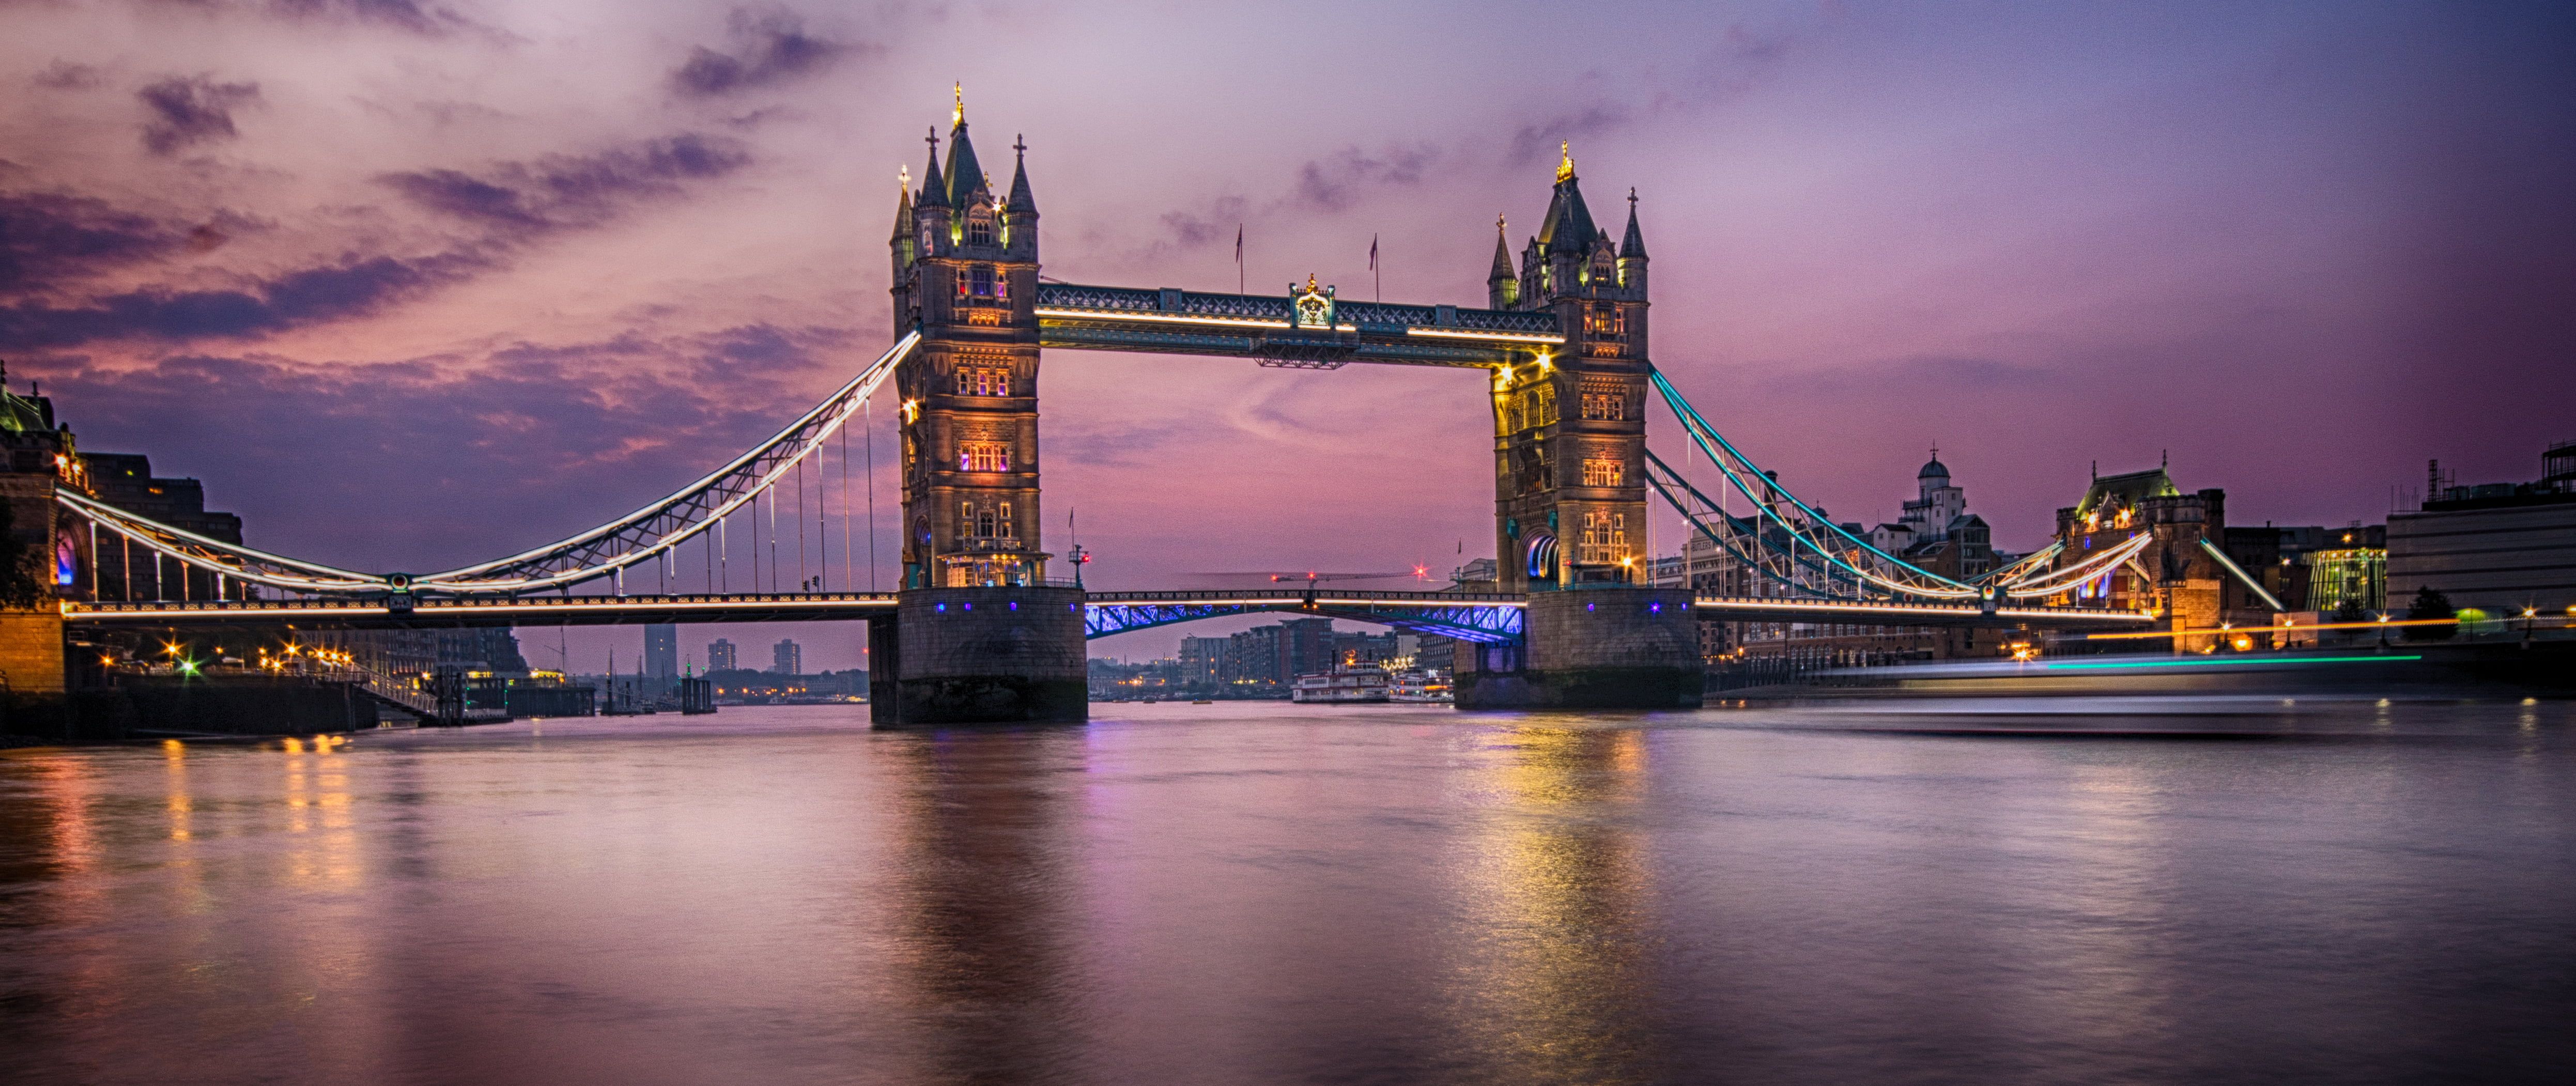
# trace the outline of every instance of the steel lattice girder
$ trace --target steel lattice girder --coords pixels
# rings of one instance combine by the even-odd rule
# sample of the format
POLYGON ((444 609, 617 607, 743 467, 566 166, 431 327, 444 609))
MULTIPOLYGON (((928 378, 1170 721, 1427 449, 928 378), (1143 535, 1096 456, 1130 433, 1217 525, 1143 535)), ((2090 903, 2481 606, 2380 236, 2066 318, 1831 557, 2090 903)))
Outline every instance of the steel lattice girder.
POLYGON ((1085 611, 1086 638, 1096 638, 1148 628, 1223 616, 1265 612, 1303 614, 1382 624, 1417 633, 1428 633, 1482 643, 1512 643, 1521 639, 1524 613, 1517 607, 1478 607, 1390 604, 1323 604, 1311 605, 1213 602, 1209 603, 1132 603, 1087 605, 1085 611))

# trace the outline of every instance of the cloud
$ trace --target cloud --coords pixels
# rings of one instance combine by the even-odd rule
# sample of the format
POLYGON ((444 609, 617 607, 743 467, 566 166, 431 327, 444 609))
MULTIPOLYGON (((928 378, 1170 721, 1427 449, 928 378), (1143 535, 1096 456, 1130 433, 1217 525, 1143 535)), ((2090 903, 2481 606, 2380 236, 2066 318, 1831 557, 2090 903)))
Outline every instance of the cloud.
POLYGON ((737 7, 729 18, 729 28, 736 47, 735 52, 721 52, 701 46, 669 77, 673 89, 685 97, 711 97, 751 89, 817 72, 860 47, 833 41, 807 33, 800 18, 784 9, 759 12, 737 7))
POLYGON ((0 297, 40 289, 96 270, 166 254, 182 243, 183 234, 171 225, 148 216, 121 210, 97 198, 59 193, 0 194, 0 297))
POLYGON ((1328 211, 1341 211, 1355 204, 1366 186, 1410 186, 1420 182, 1425 168, 1440 157, 1440 151, 1431 144, 1391 147, 1379 156, 1366 155, 1354 146, 1324 159, 1309 161, 1300 169, 1293 199, 1297 204, 1328 211))
POLYGON ((95 89, 103 84, 103 74, 95 67, 59 59, 31 78, 33 85, 45 89, 71 91, 95 89))
POLYGON ((1177 211, 1164 214, 1160 219, 1172 235, 1174 245, 1181 248, 1196 248, 1230 239, 1235 236, 1232 228, 1237 228, 1250 214, 1248 202, 1240 197, 1227 196, 1213 200, 1205 212, 1177 211))
POLYGON ((0 349, 53 348, 113 338, 178 339, 256 335, 374 312, 386 305, 460 279, 489 264, 484 257, 458 252, 415 258, 345 256, 331 264, 295 270, 235 289, 182 291, 156 286, 104 296, 65 306, 27 300, 0 309, 0 349))
POLYGON ((674 193, 681 182, 714 178, 735 171, 752 160, 741 144, 725 138, 683 134, 587 155, 556 155, 529 162, 500 163, 479 175, 449 168, 384 174, 377 179, 417 206, 508 233, 530 233, 601 224, 613 216, 623 200, 674 193))
MULTIPOLYGON (((346 252, 326 261, 222 289, 180 289, 156 284, 70 302, 24 297, 14 305, 0 306, 0 349, 56 348, 107 339, 175 340, 254 336, 364 315, 501 266, 509 246, 552 232, 603 225, 633 200, 670 195, 684 182, 722 176, 751 161, 734 141, 682 134, 584 155, 559 155, 496 166, 479 175, 443 168, 386 175, 378 178, 416 206, 470 222, 480 234, 449 249, 425 255, 346 252)), ((195 228, 178 227, 86 197, 23 193, 0 196, 0 296, 29 294, 90 271, 178 251, 208 252, 255 223, 228 213, 195 228)))
POLYGON ((286 17, 335 18, 386 24, 421 33, 434 33, 463 23, 461 19, 445 9, 426 9, 413 0, 271 0, 271 10, 286 17))
POLYGON ((168 155, 195 144, 237 136, 231 111, 259 101, 259 89, 257 83, 213 83, 208 76, 172 77, 138 90, 138 97, 153 112, 143 131, 143 143, 153 154, 168 155))
POLYGON ((1588 105, 1581 110, 1553 117, 1545 121, 1523 126, 1513 136, 1507 156, 1507 163, 1517 166, 1556 158, 1560 142, 1580 139, 1609 132, 1627 123, 1631 115, 1628 109, 1614 103, 1588 105))

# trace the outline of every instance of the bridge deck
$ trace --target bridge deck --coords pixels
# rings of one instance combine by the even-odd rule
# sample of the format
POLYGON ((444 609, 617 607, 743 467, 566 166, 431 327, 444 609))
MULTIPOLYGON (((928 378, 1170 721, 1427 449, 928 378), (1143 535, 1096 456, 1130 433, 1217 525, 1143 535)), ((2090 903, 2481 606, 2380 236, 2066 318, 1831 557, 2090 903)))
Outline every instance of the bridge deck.
MULTIPOLYGON (((423 599, 406 611, 368 600, 282 600, 114 603, 65 602, 65 618, 74 625, 100 629, 180 627, 421 628, 850 620, 892 614, 895 593, 783 593, 525 597, 514 599, 423 599)), ((1524 596, 1498 593, 1262 589, 1256 590, 1091 592, 1086 599, 1095 636, 1219 615, 1263 611, 1303 611, 1357 620, 1489 634, 1517 634, 1524 596)), ((1693 602, 1697 615, 1712 620, 1889 626, 2003 626, 2039 629, 2147 629, 2160 621, 2150 614, 2089 609, 2007 607, 1990 614, 1972 605, 1871 603, 1705 596, 1693 602)))

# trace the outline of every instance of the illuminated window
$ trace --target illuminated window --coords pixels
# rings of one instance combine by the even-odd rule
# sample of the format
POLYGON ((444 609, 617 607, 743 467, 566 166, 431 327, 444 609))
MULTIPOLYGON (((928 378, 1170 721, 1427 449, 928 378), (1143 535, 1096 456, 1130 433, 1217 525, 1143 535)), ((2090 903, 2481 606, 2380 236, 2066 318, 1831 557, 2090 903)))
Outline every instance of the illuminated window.
POLYGON ((1011 470, 1008 446, 1000 442, 961 442, 959 448, 959 470, 973 472, 1003 472, 1011 470))
POLYGON ((972 278, 968 269, 961 268, 956 273, 956 294, 959 299, 968 299, 972 293, 972 278))
POLYGON ((1542 384, 1532 390, 1533 404, 1531 425, 1546 425, 1555 423, 1558 419, 1556 402, 1552 385, 1542 384))
POLYGON ((1615 564, 1628 556, 1624 526, 1624 514, 1612 512, 1587 512, 1583 515, 1582 532, 1579 538, 1576 562, 1586 564, 1615 564))
POLYGON ((1010 372, 1007 368, 993 367, 962 366, 957 369, 957 394, 979 396, 1007 396, 1011 394, 1010 372))
POLYGON ((1011 503, 1006 501, 982 503, 968 501, 961 503, 960 536, 964 538, 987 540, 1016 538, 1011 503))
POLYGON ((1624 465, 1619 459, 1588 458, 1583 461, 1582 470, 1583 485, 1594 487, 1618 487, 1624 485, 1624 465))
POLYGON ((1617 305, 1596 303, 1587 308, 1585 319, 1585 330, 1592 338, 1616 341, 1624 337, 1624 316, 1617 305))
POLYGON ((1579 408, 1582 419, 1616 421, 1624 418, 1625 396, 1619 393, 1589 392, 1581 395, 1579 408))

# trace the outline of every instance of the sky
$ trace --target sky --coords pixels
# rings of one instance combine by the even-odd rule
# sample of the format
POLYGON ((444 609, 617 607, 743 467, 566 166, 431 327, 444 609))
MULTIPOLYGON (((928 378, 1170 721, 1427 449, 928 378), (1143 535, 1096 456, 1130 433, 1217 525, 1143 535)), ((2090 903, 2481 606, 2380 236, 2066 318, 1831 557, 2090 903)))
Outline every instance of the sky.
MULTIPOLYGON (((1558 141, 1570 141, 1596 219, 1616 222, 1632 186, 1653 265, 1653 360, 1735 444, 1839 520, 1892 520, 1932 446, 2007 549, 2037 546, 2089 476, 2169 463, 2183 488, 2225 487, 2233 523, 2378 521, 2436 457, 2464 483, 2535 478, 2541 449, 2576 429, 2576 9, 2563 4, 2167 3, 1170 4, 501 2, 414 0, 0 0, 0 349, 12 390, 39 383, 87 450, 149 453, 160 473, 199 477, 257 547, 360 569, 441 569, 542 544, 640 506, 758 442, 891 343, 886 247, 900 167, 919 170, 961 82, 981 159, 999 174, 1024 137, 1047 276, 1075 282, 1233 290, 1238 226, 1255 292, 1313 275, 1367 298, 1374 238, 1388 300, 1480 304, 1499 213, 1518 247, 1545 207, 1558 141)), ((1171 587, 1213 570, 1447 568, 1492 549, 1487 409, 1477 372, 1399 367, 1287 372, 1230 360, 1057 351, 1041 376, 1048 550, 1076 510, 1095 587, 1171 587)), ((857 626, 684 631, 692 656, 716 633, 762 647, 783 631, 808 644, 808 669, 857 663, 857 626)), ((893 579, 891 411, 877 413, 880 581, 893 579)), ((1242 621, 1096 641, 1096 653, 1146 657, 1242 621)), ((641 643, 629 629, 563 635, 576 668, 641 643)))

